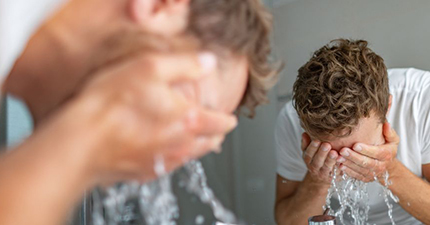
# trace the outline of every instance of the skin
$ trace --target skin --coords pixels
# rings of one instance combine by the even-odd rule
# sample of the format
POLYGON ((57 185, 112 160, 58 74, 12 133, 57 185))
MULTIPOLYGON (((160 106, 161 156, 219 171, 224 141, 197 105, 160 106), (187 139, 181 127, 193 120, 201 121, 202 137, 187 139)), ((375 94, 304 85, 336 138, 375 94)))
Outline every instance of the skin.
POLYGON ((0 183, 0 224, 30 224, 41 225, 60 224, 85 190, 98 185, 133 179, 145 182, 155 178, 153 167, 155 156, 163 156, 168 171, 175 169, 189 159, 197 158, 220 146, 226 133, 230 132, 237 124, 237 119, 231 114, 238 106, 246 87, 248 64, 244 56, 231 55, 219 61, 212 53, 201 53, 192 48, 172 51, 168 53, 156 52, 143 52, 125 60, 112 63, 92 73, 92 56, 106 36, 117 34, 118 29, 143 29, 166 37, 180 33, 187 26, 188 1, 161 1, 73 0, 41 28, 32 39, 10 75, 4 88, 26 101, 37 124, 36 130, 28 140, 8 153, 0 156, 0 179, 6 181, 0 183), (227 61, 220 70, 219 64, 223 60, 227 61), (154 22, 167 26, 153 26, 154 22))
MULTIPOLYGON (((399 139, 396 133, 388 123, 380 124, 378 118, 373 115, 371 117, 362 119, 359 125, 352 135, 347 137, 325 143, 318 141, 312 141, 307 134, 303 134, 302 147, 304 158, 309 170, 305 178, 302 182, 288 180, 278 175, 277 180, 276 213, 277 224, 306 224, 309 217, 322 214, 322 207, 325 203, 325 199, 330 185, 330 173, 337 163, 342 171, 350 176, 365 182, 374 181, 374 176, 384 185, 383 174, 388 171, 393 184, 388 187, 400 199, 399 203, 405 210, 425 224, 429 223, 428 214, 422 204, 429 204, 426 196, 430 196, 430 185, 412 173, 397 160, 396 156, 399 139), (418 198, 412 193, 422 192, 422 198, 418 198), (328 152, 322 149, 329 148, 328 152), (408 180, 407 185, 403 180, 408 180)), ((423 176, 429 181, 430 170, 429 165, 423 165, 423 176)))
POLYGON ((63 8, 41 26, 29 42, 21 57, 17 61, 5 82, 3 90, 23 99, 26 103, 32 115, 36 126, 40 123, 74 95, 92 74, 99 64, 105 64, 99 60, 112 50, 121 51, 112 46, 108 50, 104 43, 112 37, 121 35, 125 37, 141 31, 146 35, 157 35, 161 38, 170 39, 177 38, 186 28, 187 24, 189 1, 185 0, 175 1, 163 1, 123 0, 119 1, 111 0, 106 1, 100 0, 74 0, 68 2, 63 8), (39 57, 42 51, 45 57, 39 57))

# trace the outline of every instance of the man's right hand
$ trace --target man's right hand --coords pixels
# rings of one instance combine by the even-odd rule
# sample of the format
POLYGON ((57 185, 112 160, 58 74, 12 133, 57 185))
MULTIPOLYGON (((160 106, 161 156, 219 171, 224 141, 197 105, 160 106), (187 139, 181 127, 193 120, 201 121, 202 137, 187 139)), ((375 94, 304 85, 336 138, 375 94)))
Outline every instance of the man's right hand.
POLYGON ((303 152, 303 158, 307 166, 309 174, 314 182, 330 185, 331 181, 331 175, 336 164, 336 160, 339 156, 338 152, 332 149, 331 145, 327 143, 322 143, 317 140, 311 140, 310 136, 306 133, 303 133, 302 137, 301 148, 303 152))
POLYGON ((90 158, 87 170, 90 175, 93 184, 108 183, 132 179, 147 181, 156 177, 154 169, 155 159, 160 156, 164 158, 166 170, 170 171, 180 166, 188 160, 200 157, 215 149, 219 148, 226 134, 232 130, 238 124, 235 116, 209 110, 201 107, 198 103, 190 102, 179 92, 172 87, 175 82, 188 81, 192 82, 209 73, 216 73, 216 57, 211 54, 198 55, 194 53, 161 54, 142 55, 128 61, 111 66, 94 75, 94 79, 82 90, 79 95, 59 111, 55 119, 59 123, 47 123, 45 127, 51 126, 51 131, 58 132, 69 130, 68 143, 72 144, 80 142, 91 143, 92 148, 83 158, 90 158))

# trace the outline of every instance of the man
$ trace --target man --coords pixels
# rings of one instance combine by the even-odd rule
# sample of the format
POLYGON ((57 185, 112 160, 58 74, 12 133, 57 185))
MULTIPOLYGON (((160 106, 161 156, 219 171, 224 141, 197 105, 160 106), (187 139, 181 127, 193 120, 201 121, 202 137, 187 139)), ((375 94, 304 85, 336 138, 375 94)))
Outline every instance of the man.
MULTIPOLYGON (((288 103, 280 114, 275 134, 278 159, 276 203, 276 219, 279 224, 306 224, 309 217, 322 214, 322 208, 325 204, 333 170, 336 164, 341 172, 359 180, 369 183, 368 189, 370 210, 368 224, 391 224, 386 204, 381 196, 385 172, 389 172, 389 180, 393 183, 388 187, 399 199, 398 203, 393 203, 393 218, 396 224, 430 224, 430 215, 427 210, 430 205, 430 186, 427 182, 430 178, 430 103, 427 98, 430 94, 430 73, 414 69, 394 69, 387 72, 383 59, 367 47, 367 42, 362 40, 357 41, 340 39, 336 40, 316 51, 310 60, 300 68, 294 87, 293 101, 288 103)), ((345 221, 350 224, 353 220, 348 215, 344 215, 345 221)))
MULTIPOLYGON (((230 62, 234 65, 240 65, 249 64, 249 79, 245 96, 242 103, 252 110, 260 103, 266 101, 265 95, 269 86, 274 83, 273 72, 266 62, 270 50, 270 46, 267 40, 270 30, 270 16, 262 7, 258 0, 236 1, 181 0, 174 4, 164 1, 153 0, 149 1, 135 0, 110 1, 98 0, 75 0, 69 2, 66 6, 44 24, 30 41, 28 46, 16 64, 5 84, 5 90, 25 100, 37 124, 47 115, 72 96, 82 82, 88 79, 89 73, 101 65, 120 58, 130 52, 137 51, 135 41, 138 40, 148 47, 152 44, 163 49, 162 42, 158 39, 169 39, 187 36, 196 39, 198 47, 204 51, 215 52, 224 61, 220 64, 230 62), (39 51, 44 51, 44 58, 38 55, 39 51), (97 19, 93 19, 94 12, 98 12, 97 19), (33 82, 25 82, 28 78, 33 82), (244 27, 245 22, 250 27, 244 27), (252 11, 253 15, 246 15, 252 11), (152 43, 157 41, 161 43, 152 43)), ((235 75, 234 79, 247 79, 246 75, 240 76, 235 75)), ((235 108, 231 106, 230 111, 235 108)))
POLYGON ((73 0, 42 26, 30 41, 28 46, 14 67, 4 86, 5 90, 23 99, 28 105, 37 126, 34 135, 14 151, 2 158, 0 179, 14 181, 0 186, 0 195, 9 197, 0 204, 1 224, 58 224, 83 191, 101 183, 109 183, 131 179, 149 180, 154 178, 153 165, 155 156, 164 155, 167 169, 171 170, 181 165, 185 159, 198 157, 219 146, 227 132, 237 124, 230 116, 240 105, 248 106, 252 114, 255 107, 266 100, 266 93, 274 82, 276 73, 267 62, 267 57, 270 52, 270 23, 268 15, 258 0, 241 1, 183 0, 178 1, 138 0, 73 0), (44 206, 35 206, 42 201, 44 206))

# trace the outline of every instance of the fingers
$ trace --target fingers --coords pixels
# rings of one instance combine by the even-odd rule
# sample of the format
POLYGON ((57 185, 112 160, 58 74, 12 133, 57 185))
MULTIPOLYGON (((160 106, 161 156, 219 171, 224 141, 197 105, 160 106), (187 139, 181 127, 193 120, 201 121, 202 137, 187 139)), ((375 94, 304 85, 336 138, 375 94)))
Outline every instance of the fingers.
POLYGON ((201 53, 197 55, 192 53, 168 54, 155 54, 147 57, 143 59, 143 63, 151 69, 151 74, 164 81, 171 82, 193 79, 197 79, 202 76, 206 75, 215 71, 217 67, 217 60, 216 56, 212 53, 207 52, 205 53, 201 53))
POLYGON ((390 123, 386 122, 383 126, 383 133, 387 143, 393 143, 398 144, 400 140, 399 137, 395 131, 391 126, 390 123))
POLYGON ((236 117, 232 115, 201 108, 194 108, 189 111, 186 116, 185 121, 187 131, 191 132, 199 136, 218 135, 225 135, 231 131, 237 126, 238 122, 236 117))
POLYGON ((216 136, 214 137, 198 137, 195 142, 194 147, 190 155, 193 159, 199 158, 205 155, 211 151, 214 151, 219 153, 221 150, 221 146, 224 140, 224 136, 216 136))
POLYGON ((385 138, 386 143, 382 145, 377 146, 373 146, 360 143, 355 144, 352 149, 357 152, 358 152, 363 155, 379 160, 386 160, 391 159, 393 155, 397 152, 397 145, 399 142, 399 137, 395 131, 395 130, 391 128, 390 124, 387 122, 383 124, 383 133, 385 138))
POLYGON ((318 170, 323 167, 324 164, 331 149, 331 148, 330 144, 326 143, 322 143, 324 144, 321 144, 318 150, 313 158, 311 163, 310 166, 311 169, 318 170))
MULTIPOLYGON (((360 154, 356 152, 351 149, 347 148, 343 148, 342 150, 341 148, 340 155, 343 157, 349 160, 362 168, 375 168, 377 164, 377 162, 376 160, 360 154)), ((341 160, 339 159, 339 161, 343 161, 341 160)))
POLYGON ((367 168, 364 168, 360 166, 349 160, 344 161, 340 167, 341 170, 343 171, 344 168, 347 167, 352 170, 361 175, 362 175, 363 178, 366 178, 366 181, 372 181, 376 175, 376 173, 371 170, 367 168))
POLYGON ((336 160, 338 156, 338 153, 336 151, 332 150, 331 150, 328 155, 328 157, 327 157, 323 167, 321 171, 322 175, 322 176, 326 177, 330 176, 330 173, 333 169, 336 163, 336 160))
POLYGON ((381 161, 390 159, 392 156, 392 151, 394 150, 395 151, 396 146, 391 146, 386 144, 378 146, 366 145, 367 144, 358 143, 353 146, 353 150, 358 153, 365 156, 378 160, 382 160, 381 161))
POLYGON ((357 152, 358 152, 363 155, 373 158, 379 158, 381 155, 381 151, 379 146, 373 146, 360 143, 357 143, 356 145, 355 143, 352 149, 357 152))
POLYGON ((313 159, 313 158, 315 154, 319 148, 321 143, 318 141, 312 141, 306 148, 304 152, 303 153, 303 157, 306 164, 309 165, 313 159))
POLYGON ((366 182, 370 182, 368 178, 367 178, 361 174, 355 171, 349 167, 345 165, 341 165, 340 168, 340 170, 347 174, 349 176, 358 180, 360 180, 366 182))

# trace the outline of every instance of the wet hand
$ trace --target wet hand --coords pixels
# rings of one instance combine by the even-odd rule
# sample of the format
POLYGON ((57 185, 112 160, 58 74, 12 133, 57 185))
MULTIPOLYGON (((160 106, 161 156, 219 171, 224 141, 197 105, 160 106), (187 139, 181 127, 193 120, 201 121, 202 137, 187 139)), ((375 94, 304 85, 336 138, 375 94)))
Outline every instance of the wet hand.
POLYGON ((308 134, 304 133, 302 136, 301 148, 303 152, 303 158, 307 166, 309 173, 315 182, 322 183, 330 185, 332 177, 331 176, 338 157, 338 152, 332 149, 331 145, 327 143, 322 143, 316 139, 312 141, 308 134))
POLYGON ((89 132, 101 137, 92 154, 92 168, 95 173, 96 183, 108 183, 132 179, 147 181, 156 177, 154 169, 155 159, 160 156, 164 158, 166 170, 170 171, 180 166, 188 160, 197 158, 206 154, 211 150, 219 148, 226 134, 232 130, 237 124, 235 116, 206 109, 198 104, 187 100, 184 96, 173 88, 173 84, 177 82, 197 80, 202 74, 213 73, 216 67, 216 56, 206 54, 198 56, 192 53, 168 54, 155 54, 139 56, 134 59, 111 66, 94 75, 94 80, 90 82, 73 103, 80 104, 82 113, 73 115, 75 120, 88 124, 91 130, 89 132))
POLYGON ((352 149, 348 148, 343 148, 340 152, 341 157, 337 160, 340 165, 340 169, 347 174, 352 177, 365 182, 371 182, 377 180, 382 182, 386 171, 390 171, 395 164, 399 141, 399 137, 394 129, 393 130, 388 122, 383 125, 383 132, 385 139, 385 144, 377 146, 373 146, 360 143, 355 144, 352 149))

